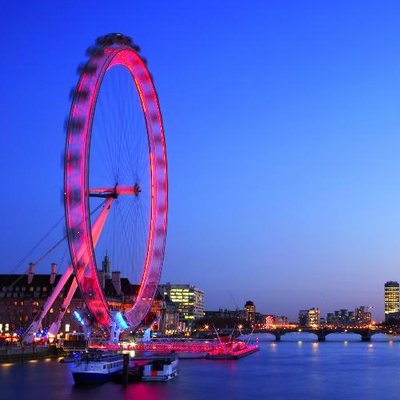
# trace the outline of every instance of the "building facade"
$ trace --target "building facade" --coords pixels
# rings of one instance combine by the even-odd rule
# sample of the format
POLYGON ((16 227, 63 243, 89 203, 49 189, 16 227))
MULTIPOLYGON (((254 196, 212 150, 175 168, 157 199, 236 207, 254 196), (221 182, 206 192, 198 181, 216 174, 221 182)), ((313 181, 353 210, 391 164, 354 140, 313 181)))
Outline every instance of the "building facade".
MULTIPOLYGON (((5 274, 0 276, 0 334, 2 338, 16 334, 22 334, 28 328, 30 324, 38 315, 56 286, 61 277, 56 271, 56 265, 52 264, 50 274, 35 274, 34 264, 30 264, 28 273, 23 275, 5 274)), ((75 331, 79 331, 81 328, 80 323, 73 316, 73 310, 84 312, 85 306, 83 301, 77 293, 71 301, 65 312, 60 330, 64 334, 75 331)), ((46 330, 56 318, 71 285, 73 277, 70 277, 66 283, 45 317, 42 322, 42 329, 46 330)))
POLYGON ((299 313, 299 326, 305 328, 318 328, 320 324, 320 312, 318 308, 313 308, 305 310, 300 310, 299 313))
POLYGON ((371 307, 365 306, 360 306, 356 308, 354 312, 354 316, 355 324, 363 326, 363 325, 367 325, 371 324, 372 320, 372 318, 371 307))
MULTIPOLYGON (((23 335, 34 319, 38 317, 46 302, 63 275, 57 274, 57 265, 52 263, 50 274, 36 274, 34 265, 32 263, 27 274, 20 275, 14 274, 0 274, 0 339, 5 339, 23 335)), ((109 306, 110 310, 124 312, 130 309, 137 296, 140 286, 131 284, 127 278, 122 278, 119 271, 111 271, 109 258, 105 257, 102 268, 98 273, 99 279, 109 306)), ((63 316, 59 332, 59 338, 65 337, 68 333, 85 332, 83 322, 90 327, 93 335, 104 330, 97 328, 97 324, 89 313, 78 288, 75 293, 63 316)), ((164 290, 160 290, 156 297, 148 317, 148 323, 153 325, 155 330, 165 333, 173 334, 183 330, 176 304, 163 296, 164 290)), ((56 320, 74 278, 72 275, 61 290, 47 314, 42 320, 41 327, 45 334, 50 325, 56 320)), ((188 314, 193 311, 193 316, 202 315, 204 297, 203 293, 197 290, 189 292, 188 300, 183 296, 190 307, 188 314)))
POLYGON ((354 311, 350 311, 346 309, 337 310, 331 313, 327 313, 326 324, 335 326, 336 327, 362 326, 368 325, 372 322, 372 318, 371 307, 365 306, 358 306, 354 311))
POLYGON ((196 320, 202 319, 204 316, 204 292, 192 285, 186 284, 174 284, 168 283, 166 284, 160 285, 163 295, 168 297, 172 303, 176 306, 180 314, 180 320, 186 322, 187 326, 192 326, 192 323, 196 320))
POLYGON ((400 309, 400 287, 398 282, 394 281, 387 281, 384 286, 384 293, 385 319, 386 321, 390 320, 395 313, 399 313, 400 309))
POLYGON ((289 325, 290 323, 288 317, 284 316, 272 315, 267 315, 263 318, 265 318, 265 328, 268 329, 273 329, 277 327, 285 327, 289 325))
POLYGON ((246 318, 247 321, 251 324, 255 322, 256 309, 255 305, 253 301, 247 300, 244 306, 244 307, 246 318))

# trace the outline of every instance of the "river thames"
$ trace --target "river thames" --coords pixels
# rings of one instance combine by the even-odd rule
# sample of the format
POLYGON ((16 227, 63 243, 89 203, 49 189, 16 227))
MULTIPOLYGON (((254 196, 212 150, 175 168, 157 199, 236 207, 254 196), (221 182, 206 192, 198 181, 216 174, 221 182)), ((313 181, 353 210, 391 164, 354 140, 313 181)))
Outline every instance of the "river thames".
POLYGON ((368 343, 349 341, 329 341, 322 343, 304 341, 262 342, 258 353, 236 361, 180 360, 179 377, 166 383, 132 383, 126 386, 112 382, 92 387, 78 387, 74 385, 70 370, 72 364, 63 364, 53 360, 49 360, 0 365, 0 383, 1 399, 30 399, 34 400, 67 399, 115 400, 120 399, 161 400, 240 399, 348 399, 398 399, 400 391, 400 342, 374 341, 368 343))

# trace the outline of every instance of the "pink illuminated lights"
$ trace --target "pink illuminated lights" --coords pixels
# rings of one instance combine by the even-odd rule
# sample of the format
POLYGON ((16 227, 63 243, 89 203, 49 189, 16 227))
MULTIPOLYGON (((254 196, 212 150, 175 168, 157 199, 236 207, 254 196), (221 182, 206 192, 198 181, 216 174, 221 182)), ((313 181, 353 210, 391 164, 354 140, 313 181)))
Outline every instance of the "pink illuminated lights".
POLYGON ((134 186, 117 186, 113 188, 89 188, 88 170, 92 123, 96 105, 97 96, 104 76, 113 66, 120 65, 129 70, 137 89, 145 119, 149 146, 149 165, 151 185, 151 203, 146 256, 144 263, 139 292, 136 300, 131 309, 125 315, 131 329, 136 329, 150 310, 160 276, 164 255, 166 236, 168 201, 168 190, 166 148, 161 113, 155 88, 146 66, 138 54, 129 45, 113 45, 104 48, 104 55, 90 58, 87 65, 93 67, 90 73, 84 70, 81 74, 71 108, 67 132, 64 183, 65 208, 69 247, 74 271, 79 286, 88 308, 99 324, 105 327, 111 326, 112 321, 107 302, 97 276, 97 269, 94 252, 94 240, 91 227, 89 203, 89 194, 104 195, 107 199, 107 207, 112 207, 112 199, 120 195, 140 195, 140 189, 134 186), (89 93, 87 101, 82 101, 78 96, 83 90, 89 93))

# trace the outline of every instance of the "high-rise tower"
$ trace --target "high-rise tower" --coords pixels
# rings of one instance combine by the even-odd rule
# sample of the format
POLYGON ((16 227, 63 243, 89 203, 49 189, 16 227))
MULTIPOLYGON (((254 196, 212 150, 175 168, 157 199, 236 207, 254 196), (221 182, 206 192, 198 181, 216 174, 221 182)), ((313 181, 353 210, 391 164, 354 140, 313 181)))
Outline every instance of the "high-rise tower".
POLYGON ((398 282, 394 281, 389 281, 385 283, 385 292, 384 296, 385 308, 385 320, 390 319, 393 313, 398 313, 400 310, 400 286, 398 282))
POLYGON ((255 305, 253 301, 247 300, 249 301, 246 301, 244 308, 246 315, 247 322, 254 323, 255 318, 255 314, 256 310, 255 305))

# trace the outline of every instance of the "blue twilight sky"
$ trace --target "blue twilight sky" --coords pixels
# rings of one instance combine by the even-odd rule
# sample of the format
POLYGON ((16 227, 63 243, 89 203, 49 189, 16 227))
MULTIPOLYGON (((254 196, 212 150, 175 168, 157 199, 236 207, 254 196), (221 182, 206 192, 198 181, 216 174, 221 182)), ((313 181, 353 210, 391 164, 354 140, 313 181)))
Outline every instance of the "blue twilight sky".
MULTIPOLYGON (((152 1, 47 1, 37 2, 0 0, 1 106, 0 117, 1 241, 1 272, 9 273, 21 258, 64 212, 60 198, 63 177, 60 161, 64 146, 63 124, 69 110, 68 90, 76 83, 76 68, 84 59, 84 51, 99 35, 119 31, 133 37, 147 59, 159 94, 167 138, 170 188, 170 208, 167 247, 162 281, 192 283, 205 291, 206 309, 242 307, 245 301, 252 298, 259 311, 297 317, 297 310, 317 306, 325 313, 334 309, 370 305, 376 318, 383 318, 383 285, 386 280, 400 280, 400 3, 393 1, 229 1, 152 1)), ((47 272, 48 264, 37 267, 47 272)))

